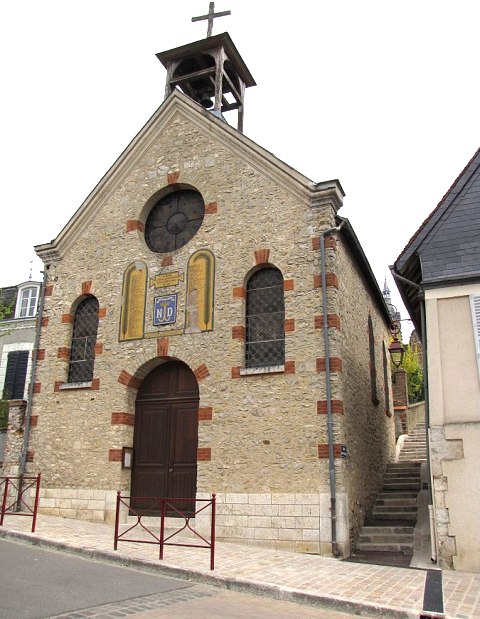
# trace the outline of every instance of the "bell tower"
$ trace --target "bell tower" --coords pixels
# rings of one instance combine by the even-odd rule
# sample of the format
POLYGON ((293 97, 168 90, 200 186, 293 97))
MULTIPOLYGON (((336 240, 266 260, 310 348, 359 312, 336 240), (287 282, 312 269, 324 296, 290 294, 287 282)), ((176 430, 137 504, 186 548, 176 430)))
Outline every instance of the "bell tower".
POLYGON ((207 38, 189 44, 156 54, 159 59, 167 70, 165 98, 169 96, 174 89, 178 88, 193 100, 220 117, 222 113, 234 110, 238 110, 237 125, 238 131, 243 132, 244 107, 245 88, 257 85, 228 33, 211 36, 213 18, 229 14, 231 12, 214 13, 214 3, 210 2, 209 15, 191 18, 194 21, 209 19, 207 38))

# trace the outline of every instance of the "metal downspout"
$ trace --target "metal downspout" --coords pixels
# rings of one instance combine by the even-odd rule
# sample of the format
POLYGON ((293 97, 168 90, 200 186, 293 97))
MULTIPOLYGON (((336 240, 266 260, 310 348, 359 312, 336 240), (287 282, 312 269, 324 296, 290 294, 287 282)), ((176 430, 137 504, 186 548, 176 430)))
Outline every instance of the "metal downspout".
POLYGON ((431 473, 430 431, 429 381, 428 376, 427 351, 426 322, 425 309, 425 297, 423 287, 401 276, 395 271, 394 266, 389 266, 392 275, 395 279, 413 287, 418 290, 418 297, 420 301, 420 324, 423 338, 422 342, 423 348, 423 366, 424 388, 425 410, 426 440, 427 470, 428 482, 428 503, 430 526, 431 548, 431 561, 436 563, 438 554, 437 551, 437 541, 433 501, 433 481, 431 473))
POLYGON ((343 225, 343 223, 336 227, 321 232, 320 237, 321 271, 322 297, 323 332, 325 363, 326 397, 327 419, 327 432, 328 448, 330 492, 332 553, 337 558, 340 554, 338 547, 337 536, 336 486, 335 464, 334 459, 333 426, 330 361, 329 363, 330 352, 328 326, 328 314, 327 297, 326 274, 325 235, 335 231, 339 231, 343 225))
POLYGON ((43 272, 43 281, 40 290, 40 297, 36 323, 36 331, 33 351, 32 352, 32 359, 30 380, 27 399, 27 406, 25 420, 24 437, 22 451, 19 464, 19 469, 18 474, 20 478, 19 489, 19 494, 16 509, 20 510, 20 501, 23 483, 22 478, 25 472, 31 420, 34 384, 37 364, 38 350, 42 325, 42 320, 44 304, 44 295, 47 278, 46 269, 43 272))

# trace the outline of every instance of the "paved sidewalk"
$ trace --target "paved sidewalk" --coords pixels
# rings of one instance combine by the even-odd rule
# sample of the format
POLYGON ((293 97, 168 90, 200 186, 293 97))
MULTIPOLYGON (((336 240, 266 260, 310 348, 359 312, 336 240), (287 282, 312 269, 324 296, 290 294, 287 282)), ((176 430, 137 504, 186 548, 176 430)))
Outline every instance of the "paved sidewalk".
MULTIPOLYGON (((351 563, 330 558, 221 542, 216 542, 215 571, 209 569, 209 549, 166 547, 163 561, 158 560, 158 546, 134 543, 120 543, 117 551, 113 550, 114 527, 110 525, 39 515, 35 534, 30 532, 31 518, 6 516, 0 531, 0 537, 22 540, 73 552, 86 556, 164 572, 169 575, 214 585, 266 595, 279 599, 308 603, 359 614, 392 618, 419 617, 422 613, 425 581, 427 572, 423 570, 351 563)), ((463 619, 480 618, 480 574, 443 571, 443 584, 445 617, 463 619)))

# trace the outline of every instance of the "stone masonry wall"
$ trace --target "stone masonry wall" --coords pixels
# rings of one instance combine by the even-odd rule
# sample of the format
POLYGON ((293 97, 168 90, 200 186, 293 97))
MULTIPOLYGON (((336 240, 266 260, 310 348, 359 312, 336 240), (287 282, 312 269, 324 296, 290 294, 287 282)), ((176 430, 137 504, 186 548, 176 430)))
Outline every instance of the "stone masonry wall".
MULTIPOLYGON (((241 539, 255 523, 255 540, 317 552, 322 546, 321 520, 329 513, 321 498, 329 490, 327 463, 319 446, 327 443, 324 416, 318 414, 318 402, 325 399, 325 385, 317 360, 323 353, 323 342, 314 316, 322 313, 318 274, 318 256, 313 239, 334 221, 331 207, 313 207, 295 192, 250 161, 182 113, 178 113, 126 172, 120 185, 103 188, 104 198, 94 218, 61 260, 50 267, 49 293, 46 299, 34 401, 34 421, 30 445, 33 461, 29 467, 42 472, 44 493, 39 507, 48 513, 111 520, 113 491, 130 489, 130 471, 121 469, 121 447, 132 445, 135 397, 142 378, 165 357, 182 359, 197 374, 200 393, 197 491, 201 494, 219 493, 227 504, 224 517, 238 515, 222 523, 222 537, 241 539), (118 341, 123 273, 133 261, 143 261, 150 276, 175 271, 185 274, 189 257, 194 251, 207 248, 215 255, 215 304, 214 331, 167 336, 164 328, 153 328, 151 318, 154 289, 147 287, 145 339, 125 342, 118 341), (268 262, 283 271, 285 292, 286 365, 276 372, 243 375, 244 362, 245 283, 252 270, 268 262), (148 213, 145 205, 155 193, 165 191, 173 184, 177 187, 193 187, 201 192, 207 207, 203 225, 191 241, 167 256, 152 253, 145 244, 142 227, 148 213), (73 311, 85 294, 96 295, 100 308, 94 379, 85 389, 62 390, 67 374, 73 311), (279 510, 274 514, 280 495, 284 504, 296 507, 288 516, 296 532, 291 540, 280 537, 285 524, 279 510), (235 514, 234 504, 243 504, 241 513, 235 514)), ((177 293, 179 313, 175 327, 184 325, 185 284, 162 289, 162 294, 177 293)), ((340 523, 340 543, 348 546, 348 513, 343 509, 344 521, 340 523)))
POLYGON ((387 463, 395 458, 395 439, 389 367, 387 372, 388 380, 386 386, 384 379, 384 362, 383 345, 388 347, 389 333, 384 318, 368 293, 364 277, 359 271, 345 242, 339 242, 336 254, 336 269, 339 274, 337 301, 338 312, 341 318, 341 327, 337 347, 343 363, 343 370, 338 380, 343 402, 342 430, 340 439, 346 446, 348 455, 343 464, 341 484, 349 499, 351 541, 355 540, 359 529, 373 504, 376 495, 381 487, 387 463), (371 384, 368 321, 370 315, 373 325, 376 375, 376 398, 374 403, 371 384), (386 390, 390 390, 390 399, 385 398, 386 390))

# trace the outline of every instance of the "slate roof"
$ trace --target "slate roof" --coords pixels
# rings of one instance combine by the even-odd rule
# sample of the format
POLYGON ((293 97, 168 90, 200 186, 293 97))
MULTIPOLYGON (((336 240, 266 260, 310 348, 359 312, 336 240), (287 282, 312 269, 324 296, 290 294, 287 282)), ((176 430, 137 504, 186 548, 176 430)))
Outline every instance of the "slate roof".
MULTIPOLYGON (((394 270, 403 277, 423 287, 432 287, 438 285, 452 285, 480 277, 480 148, 472 158, 437 206, 416 232, 395 262, 394 270)), ((397 285, 418 331, 420 327, 419 321, 418 289, 397 280, 397 285)))

